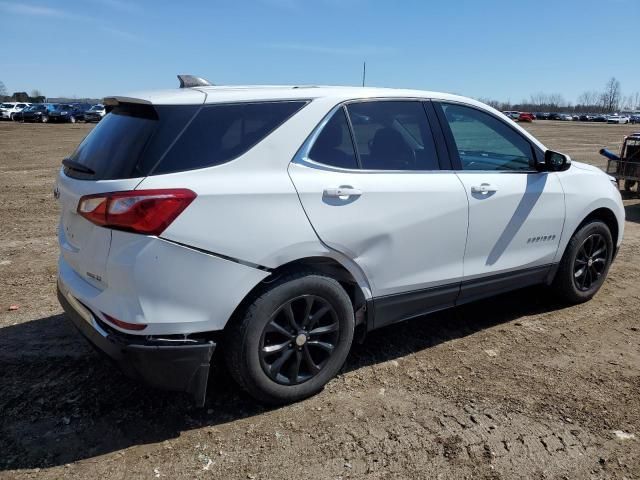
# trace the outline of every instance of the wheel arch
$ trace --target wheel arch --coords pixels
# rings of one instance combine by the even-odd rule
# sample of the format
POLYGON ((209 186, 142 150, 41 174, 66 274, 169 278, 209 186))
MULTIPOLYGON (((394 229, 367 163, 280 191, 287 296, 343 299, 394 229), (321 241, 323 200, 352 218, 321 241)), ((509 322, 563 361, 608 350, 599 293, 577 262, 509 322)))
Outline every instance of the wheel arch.
POLYGON ((572 236, 587 223, 594 220, 599 220, 606 224, 611 233, 613 244, 615 249, 620 234, 619 229, 618 220, 614 212, 610 209, 606 207, 600 207, 590 212, 579 224, 572 234, 572 236))
POLYGON ((563 237, 561 245, 558 249, 555 262, 549 273, 546 283, 551 284, 555 277, 561 262, 567 250, 570 239, 587 223, 594 220, 600 220, 608 227, 611 233, 614 250, 613 252, 614 258, 617 253, 617 247, 619 238, 622 233, 620 230, 620 224, 616 215, 612 209, 607 206, 600 205, 590 210, 582 219, 579 223, 576 223, 574 228, 570 230, 571 234, 563 237))
POLYGON ((271 270, 270 274, 252 288, 238 305, 231 316, 224 329, 227 330, 231 324, 235 323, 254 299, 267 289, 269 285, 282 276, 295 271, 307 271, 311 273, 320 273, 328 276, 338 281, 345 290, 351 300, 356 317, 356 341, 363 341, 365 333, 373 327, 372 304, 371 288, 365 275, 357 265, 342 261, 333 256, 310 256, 289 261, 271 270))

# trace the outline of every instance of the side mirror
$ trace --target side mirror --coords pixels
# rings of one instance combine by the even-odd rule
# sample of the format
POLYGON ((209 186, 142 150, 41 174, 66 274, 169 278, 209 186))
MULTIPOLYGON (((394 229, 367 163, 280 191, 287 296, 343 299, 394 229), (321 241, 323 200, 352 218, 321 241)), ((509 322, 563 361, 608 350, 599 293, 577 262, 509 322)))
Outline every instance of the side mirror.
POLYGON ((571 160, 569 156, 561 153, 550 150, 546 150, 544 157, 544 163, 536 162, 536 169, 539 171, 545 171, 554 172, 565 171, 569 169, 571 165, 571 160))

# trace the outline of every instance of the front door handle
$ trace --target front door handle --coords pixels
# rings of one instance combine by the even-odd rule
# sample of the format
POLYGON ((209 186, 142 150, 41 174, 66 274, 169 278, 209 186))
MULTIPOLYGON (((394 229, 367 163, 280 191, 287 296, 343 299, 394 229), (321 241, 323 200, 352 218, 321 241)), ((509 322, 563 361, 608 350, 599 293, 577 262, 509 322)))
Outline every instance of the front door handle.
POLYGON ((473 193, 484 194, 493 193, 497 191, 496 187, 487 183, 482 183, 481 185, 477 186, 472 186, 471 188, 471 192, 473 193))
POLYGON ((362 196, 362 191, 358 189, 348 186, 342 186, 335 188, 325 188, 323 194, 327 197, 338 198, 343 197, 358 196, 362 196))

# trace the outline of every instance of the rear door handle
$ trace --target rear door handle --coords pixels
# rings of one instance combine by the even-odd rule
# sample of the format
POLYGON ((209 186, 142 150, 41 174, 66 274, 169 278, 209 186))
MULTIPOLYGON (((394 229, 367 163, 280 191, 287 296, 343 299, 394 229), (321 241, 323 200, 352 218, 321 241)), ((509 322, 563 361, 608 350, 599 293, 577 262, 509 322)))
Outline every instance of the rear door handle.
POLYGON ((478 186, 471 186, 471 192, 474 193, 485 194, 492 193, 497 191, 496 187, 487 183, 484 183, 478 186))
POLYGON ((327 197, 341 197, 360 196, 362 195, 362 191, 358 189, 348 186, 342 186, 344 187, 330 188, 325 188, 323 194, 327 197))

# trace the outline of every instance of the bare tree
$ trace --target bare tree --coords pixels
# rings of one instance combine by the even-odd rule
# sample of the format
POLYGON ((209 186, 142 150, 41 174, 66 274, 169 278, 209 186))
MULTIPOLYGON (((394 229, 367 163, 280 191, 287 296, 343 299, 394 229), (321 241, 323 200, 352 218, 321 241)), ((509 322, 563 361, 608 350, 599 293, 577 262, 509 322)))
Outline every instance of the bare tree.
POLYGON ((555 108, 566 105, 566 102, 564 98, 561 94, 555 93, 549 95, 549 99, 548 101, 549 105, 555 108))
POLYGON ((44 95, 42 93, 41 91, 37 89, 34 89, 30 92, 30 96, 34 98, 40 97, 44 95))
POLYGON ((578 97, 577 102, 578 105, 587 106, 593 106, 597 105, 600 95, 597 91, 585 91, 578 97))
POLYGON ((7 94, 7 90, 3 82, 1 80, 0 83, 0 97, 8 95, 7 94))
POLYGON ((609 112, 613 112, 617 110, 619 106, 621 97, 621 90, 620 83, 614 76, 606 83, 605 90, 602 95, 602 104, 605 110, 609 112))

